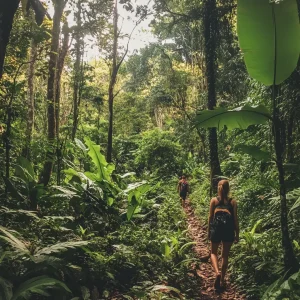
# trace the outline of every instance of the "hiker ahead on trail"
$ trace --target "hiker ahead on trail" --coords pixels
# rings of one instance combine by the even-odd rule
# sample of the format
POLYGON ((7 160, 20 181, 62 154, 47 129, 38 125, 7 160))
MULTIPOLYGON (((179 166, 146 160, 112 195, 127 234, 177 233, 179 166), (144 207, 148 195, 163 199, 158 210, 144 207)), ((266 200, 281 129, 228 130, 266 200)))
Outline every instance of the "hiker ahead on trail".
POLYGON ((186 176, 182 176, 180 181, 178 183, 177 190, 180 196, 182 206, 183 205, 184 205, 186 199, 189 192, 190 192, 189 185, 189 184, 186 179, 186 176))
POLYGON ((226 180, 221 180, 218 185, 218 196, 211 199, 209 217, 208 237, 211 241, 211 260, 213 268, 216 273, 215 287, 217 290, 225 288, 224 281, 226 272, 228 265, 228 257, 232 244, 239 241, 239 226, 237 214, 237 202, 231 198, 229 198, 229 182, 226 180), (220 243, 222 243, 222 263, 221 272, 219 271, 217 254, 220 243))

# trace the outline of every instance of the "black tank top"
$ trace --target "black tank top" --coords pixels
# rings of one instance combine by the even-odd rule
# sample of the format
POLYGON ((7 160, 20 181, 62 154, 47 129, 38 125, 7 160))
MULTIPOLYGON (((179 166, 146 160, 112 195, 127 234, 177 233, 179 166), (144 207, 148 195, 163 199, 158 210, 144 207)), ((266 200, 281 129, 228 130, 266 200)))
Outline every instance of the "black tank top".
POLYGON ((215 209, 218 208, 223 209, 227 209, 229 211, 233 218, 234 218, 234 213, 232 203, 231 205, 232 198, 228 199, 228 201, 226 205, 224 201, 222 202, 219 196, 217 197, 218 203, 215 207, 215 209))

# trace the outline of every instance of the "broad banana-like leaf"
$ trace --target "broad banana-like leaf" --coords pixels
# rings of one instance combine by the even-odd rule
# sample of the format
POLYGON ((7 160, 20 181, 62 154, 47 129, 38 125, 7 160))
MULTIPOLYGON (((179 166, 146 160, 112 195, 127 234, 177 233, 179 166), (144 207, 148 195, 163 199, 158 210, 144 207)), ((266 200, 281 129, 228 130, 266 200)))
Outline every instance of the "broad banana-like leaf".
POLYGON ((224 108, 218 108, 214 110, 207 110, 199 112, 195 120, 195 127, 211 128, 216 127, 219 129, 223 129, 225 125, 229 130, 236 128, 245 129, 251 125, 259 124, 263 124, 272 118, 267 108, 261 105, 253 107, 246 105, 246 106, 228 110, 224 108))
POLYGON ((296 0, 238 0, 237 27, 238 36, 240 47, 243 53, 247 69, 249 73, 252 77, 266 85, 272 85, 274 81, 274 73, 276 69, 276 75, 275 84, 279 84, 289 77, 297 65, 300 51, 300 29, 297 4, 296 0))

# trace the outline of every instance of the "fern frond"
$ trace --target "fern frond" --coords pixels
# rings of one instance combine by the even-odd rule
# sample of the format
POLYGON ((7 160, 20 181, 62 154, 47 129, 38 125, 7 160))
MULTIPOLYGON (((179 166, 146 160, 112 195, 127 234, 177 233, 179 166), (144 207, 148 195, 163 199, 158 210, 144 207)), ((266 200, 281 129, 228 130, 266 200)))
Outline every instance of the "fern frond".
POLYGON ((29 255, 30 253, 26 246, 26 244, 21 240, 17 238, 7 229, 1 226, 0 227, 0 231, 5 234, 4 235, 0 235, 0 239, 1 239, 7 242, 15 251, 22 252, 29 255))
POLYGON ((88 245, 88 242, 86 241, 75 241, 73 242, 66 242, 57 244, 47 247, 41 249, 36 252, 34 256, 36 257, 40 255, 49 255, 49 254, 62 252, 72 248, 74 249, 75 248, 84 246, 88 245))
POLYGON ((11 299, 11 300, 15 300, 28 297, 32 294, 36 294, 49 296, 49 295, 46 291, 47 289, 52 288, 60 288, 60 289, 68 292, 71 293, 70 289, 62 282, 53 278, 46 276, 38 276, 26 281, 26 282, 22 283, 18 288, 11 299))
POLYGON ((74 221, 75 219, 74 217, 70 216, 44 216, 44 219, 49 220, 58 221, 56 220, 63 221, 67 220, 70 221, 74 221))
POLYGON ((40 218, 37 216, 35 211, 19 210, 13 210, 6 207, 0 207, 0 213, 9 214, 22 214, 39 220, 40 218))
POLYGON ((3 300, 10 300, 12 296, 12 289, 13 285, 8 281, 5 279, 1 277, 0 278, 0 299, 3 300))

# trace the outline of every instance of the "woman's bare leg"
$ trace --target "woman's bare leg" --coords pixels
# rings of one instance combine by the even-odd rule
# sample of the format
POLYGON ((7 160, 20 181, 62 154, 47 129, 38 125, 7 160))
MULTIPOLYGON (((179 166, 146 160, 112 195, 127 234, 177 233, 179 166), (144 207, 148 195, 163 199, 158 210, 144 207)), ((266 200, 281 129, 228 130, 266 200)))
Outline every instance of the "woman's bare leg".
POLYGON ((218 259, 217 254, 220 243, 215 243, 211 242, 211 262, 214 270, 216 274, 216 275, 220 274, 219 268, 218 265, 218 259))
POLYGON ((228 259, 230 250, 233 243, 231 242, 223 242, 222 245, 222 259, 221 276, 221 286, 225 285, 224 284, 224 281, 228 265, 228 259))
POLYGON ((220 288, 220 282, 221 276, 218 265, 218 258, 217 254, 220 243, 215 243, 211 242, 211 262, 214 270, 216 274, 216 277, 214 285, 215 288, 218 289, 220 288))

